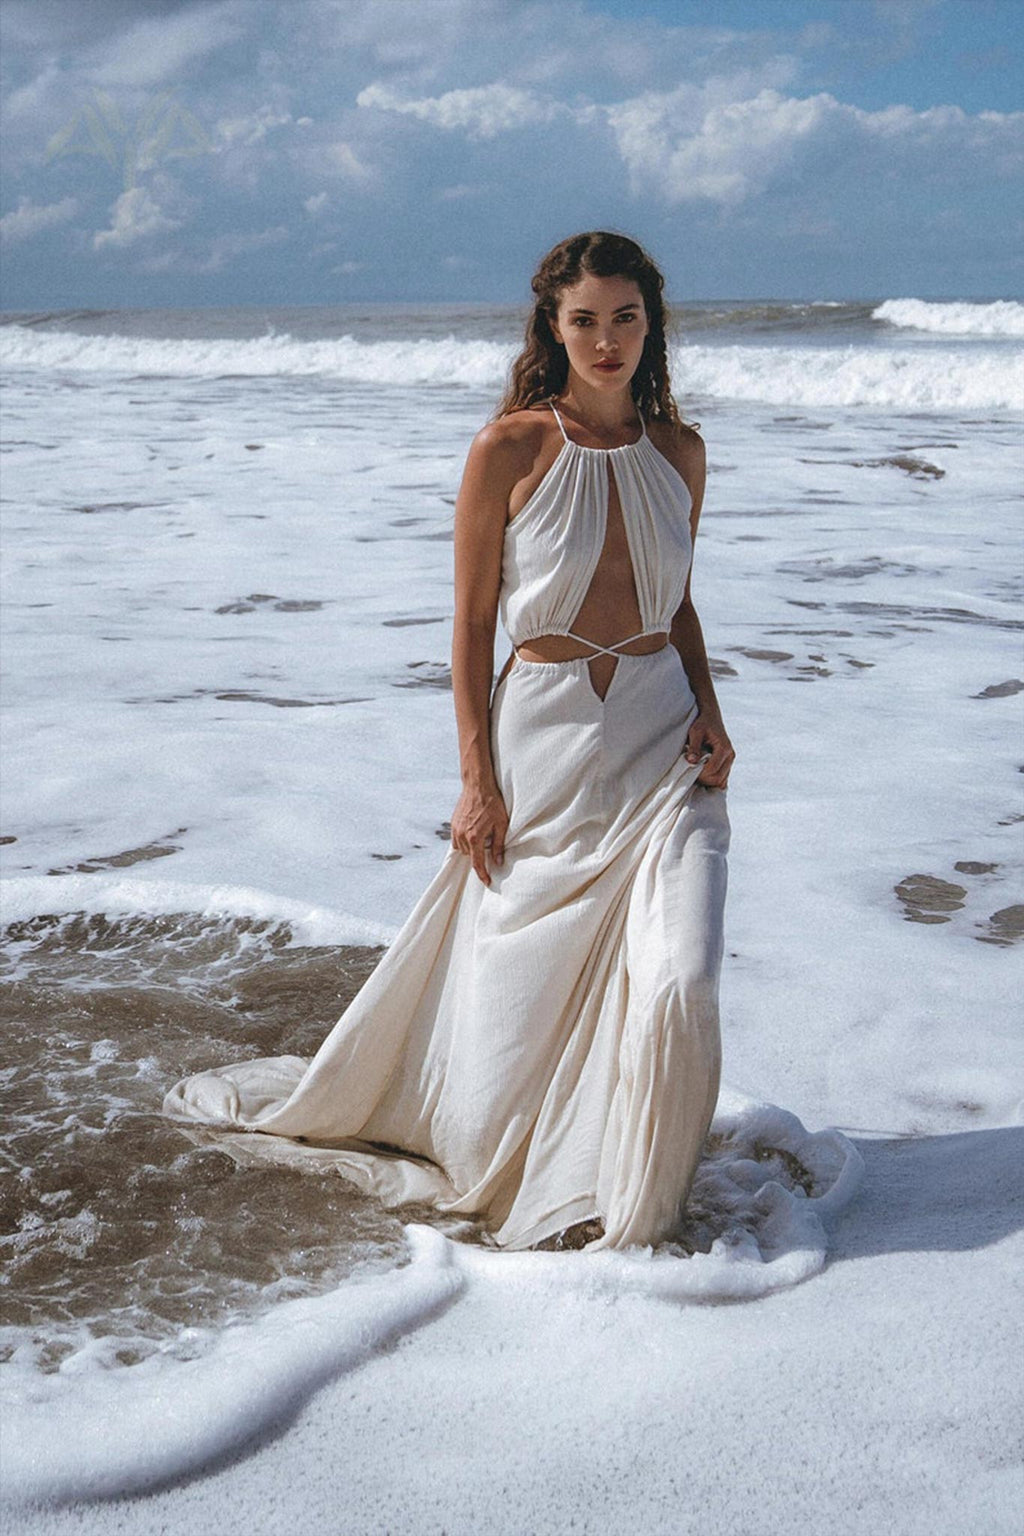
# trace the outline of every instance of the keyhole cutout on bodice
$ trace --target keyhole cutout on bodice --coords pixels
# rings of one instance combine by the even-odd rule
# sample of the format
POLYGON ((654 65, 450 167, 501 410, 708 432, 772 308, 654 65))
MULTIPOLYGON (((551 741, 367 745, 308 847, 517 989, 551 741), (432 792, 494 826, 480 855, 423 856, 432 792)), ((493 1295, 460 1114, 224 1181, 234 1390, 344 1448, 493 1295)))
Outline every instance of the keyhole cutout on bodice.
MULTIPOLYGON (((600 554, 585 595, 569 628, 581 637, 594 638, 597 643, 610 645, 623 636, 637 634, 643 627, 639 606, 635 576, 611 454, 607 456, 608 494, 605 534, 600 554)), ((588 661, 591 685, 598 698, 604 701, 618 665, 618 658, 601 654, 588 661)))

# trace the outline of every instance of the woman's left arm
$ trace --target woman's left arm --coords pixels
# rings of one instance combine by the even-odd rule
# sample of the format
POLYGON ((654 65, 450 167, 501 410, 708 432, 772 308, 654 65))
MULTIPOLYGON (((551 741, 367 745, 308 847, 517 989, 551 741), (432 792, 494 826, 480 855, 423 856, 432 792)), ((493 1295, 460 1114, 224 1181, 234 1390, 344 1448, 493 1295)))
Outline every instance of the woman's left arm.
MULTIPOLYGON (((698 708, 698 714, 689 728, 684 751, 689 762, 698 762, 703 752, 709 754, 698 781, 710 788, 725 789, 735 754, 724 725, 712 679, 700 621, 691 597, 692 558, 683 600, 672 621, 670 637, 680 653, 698 708)), ((685 427, 674 435, 671 460, 687 484, 691 495, 690 529, 692 541, 695 545, 706 480, 706 453, 703 441, 696 431, 685 427)))

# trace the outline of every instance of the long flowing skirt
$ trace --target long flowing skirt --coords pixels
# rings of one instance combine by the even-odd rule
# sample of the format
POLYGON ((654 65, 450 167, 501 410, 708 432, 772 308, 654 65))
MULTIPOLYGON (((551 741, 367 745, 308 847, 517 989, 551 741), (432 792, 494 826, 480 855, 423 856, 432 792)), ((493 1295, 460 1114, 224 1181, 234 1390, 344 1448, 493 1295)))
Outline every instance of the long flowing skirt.
POLYGON ((586 659, 541 664, 516 659, 491 699, 492 753, 510 819, 505 859, 486 888, 467 857, 452 848, 377 967, 311 1061, 289 1056, 232 1064, 182 1080, 165 1097, 165 1112, 239 1133, 273 1160, 329 1164, 392 1207, 414 1200, 482 1219, 501 1247, 526 1249, 574 1223, 598 1216, 605 1228, 590 1248, 657 1243, 677 1226, 717 1102, 721 1060, 718 1006, 729 825, 725 792, 701 786, 682 749, 697 708, 678 651, 672 644, 650 655, 621 655, 603 702, 594 690, 586 659))

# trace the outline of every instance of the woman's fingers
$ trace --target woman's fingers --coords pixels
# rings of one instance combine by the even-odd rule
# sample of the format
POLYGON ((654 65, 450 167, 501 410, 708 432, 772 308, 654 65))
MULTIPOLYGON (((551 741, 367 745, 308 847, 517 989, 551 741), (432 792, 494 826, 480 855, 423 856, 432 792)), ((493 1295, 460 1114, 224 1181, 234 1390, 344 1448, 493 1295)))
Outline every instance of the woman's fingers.
POLYGON ((492 884, 488 863, 499 866, 503 863, 508 822, 508 815, 500 796, 481 798, 468 797, 468 806, 460 802, 453 814, 451 826, 451 843, 453 848, 471 859, 473 870, 486 886, 492 884))
POLYGON ((698 779, 704 786, 715 788, 725 788, 732 763, 735 757, 735 751, 727 741, 715 743, 704 768, 698 779))
POLYGON ((491 877, 486 864, 487 847, 481 842, 474 840, 471 846, 472 865, 475 872, 484 884, 489 886, 491 882, 491 877))
POLYGON ((710 788, 725 788, 735 753, 730 741, 718 721, 713 721, 699 715, 692 723, 687 733, 684 751, 687 762, 694 765, 703 759, 697 781, 710 788))
POLYGON ((488 858, 493 859, 494 863, 499 865, 503 862, 505 829, 485 831, 481 828, 472 830, 463 837, 457 838, 453 833, 452 844, 458 851, 466 854, 470 857, 473 870, 485 885, 491 885, 491 878, 488 868, 488 858))
POLYGON ((490 887, 492 881, 487 865, 488 858, 497 866, 501 866, 504 858, 504 846, 507 823, 496 823, 483 837, 471 838, 471 851, 474 869, 482 881, 490 887))
POLYGON ((723 746, 728 747, 729 743, 720 725, 703 715, 699 715, 692 721, 687 734, 683 752, 690 763, 697 762, 703 754, 707 754, 717 750, 723 746))

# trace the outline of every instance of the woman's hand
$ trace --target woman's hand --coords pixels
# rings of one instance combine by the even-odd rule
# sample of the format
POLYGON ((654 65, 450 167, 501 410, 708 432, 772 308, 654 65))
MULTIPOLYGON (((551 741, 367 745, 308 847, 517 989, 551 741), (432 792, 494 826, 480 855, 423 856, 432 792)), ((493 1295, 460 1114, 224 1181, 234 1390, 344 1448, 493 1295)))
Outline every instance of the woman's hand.
POLYGON ((725 789, 735 753, 720 717, 707 713, 700 713, 688 730, 684 752, 688 762, 697 763, 704 752, 708 753, 704 767, 697 780, 709 788, 725 789))
POLYGON ((491 876, 487 868, 487 854, 498 867, 503 863, 505 838, 510 817, 496 783, 485 787, 465 785, 451 818, 451 844, 458 851, 471 857, 474 870, 484 884, 490 886, 491 876))

